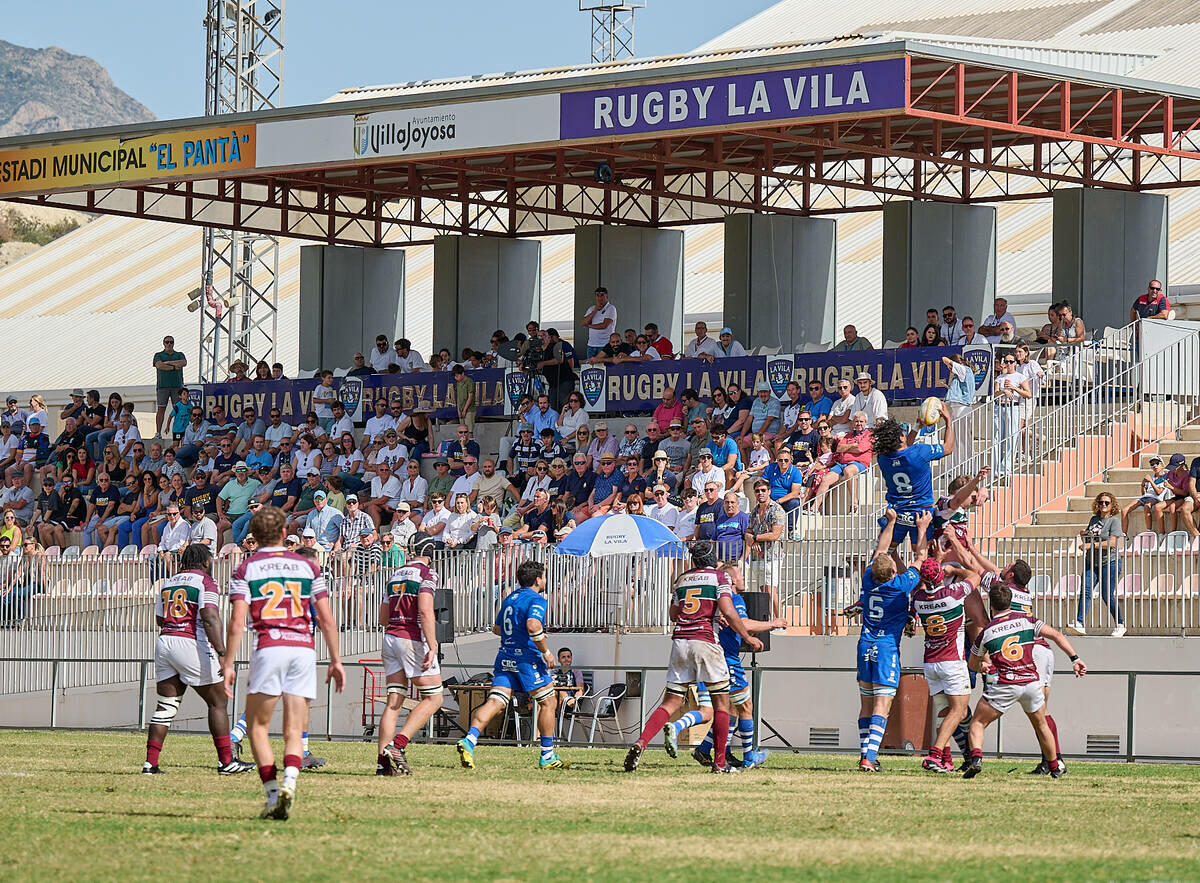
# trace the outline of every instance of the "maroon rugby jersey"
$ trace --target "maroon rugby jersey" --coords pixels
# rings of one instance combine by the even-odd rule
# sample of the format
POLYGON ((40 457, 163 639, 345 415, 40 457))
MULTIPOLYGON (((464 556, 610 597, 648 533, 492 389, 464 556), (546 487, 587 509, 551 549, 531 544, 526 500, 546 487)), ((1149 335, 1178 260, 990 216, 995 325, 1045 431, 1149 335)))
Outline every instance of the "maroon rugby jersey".
POLYGON ((968 582, 960 581, 931 590, 919 586, 911 595, 911 607, 914 614, 920 619, 925 635, 924 662, 964 661, 964 630, 965 614, 964 601, 972 587, 968 582))
POLYGON ((1008 610, 993 618, 980 636, 979 645, 972 648, 972 654, 981 657, 988 654, 1001 684, 1028 684, 1040 680, 1033 656, 1035 641, 1044 626, 1043 622, 1020 612, 1008 610))
POLYGON ((713 568, 698 568, 687 571, 680 577, 675 589, 675 602, 678 610, 673 637, 717 643, 719 611, 718 600, 720 596, 732 597, 732 583, 727 573, 713 568))
POLYGON ((207 640, 200 618, 200 610, 206 607, 216 608, 218 604, 218 587, 210 575, 198 570, 182 571, 166 581, 155 602, 155 615, 162 619, 161 634, 167 636, 207 640))
POLYGON ((390 579, 387 587, 388 621, 386 634, 408 638, 415 641, 424 641, 424 635, 420 626, 418 614, 418 601, 421 594, 433 594, 438 585, 439 576, 423 562, 410 562, 395 571, 390 579))
POLYGON ((230 598, 249 602, 252 627, 257 635, 257 647, 282 646, 313 647, 311 602, 327 595, 325 581, 317 564, 280 547, 268 547, 260 550, 245 560, 234 573, 230 585, 230 598))

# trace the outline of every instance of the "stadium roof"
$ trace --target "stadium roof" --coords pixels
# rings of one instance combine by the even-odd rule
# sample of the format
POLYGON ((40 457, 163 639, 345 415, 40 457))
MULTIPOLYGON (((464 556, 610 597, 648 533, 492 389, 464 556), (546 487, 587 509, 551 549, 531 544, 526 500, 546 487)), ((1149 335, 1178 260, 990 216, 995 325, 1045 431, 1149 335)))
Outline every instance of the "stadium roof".
POLYGON ((813 46, 783 46, 401 87, 368 98, 204 120, 166 122, 0 140, 0 195, 95 212, 248 230, 332 243, 384 246, 428 241, 439 232, 539 237, 590 222, 667 226, 711 222, 737 210, 816 214, 874 210, 893 197, 972 203, 1032 198, 1068 184, 1139 190, 1192 185, 1200 147, 1200 89, 1157 84, 1111 72, 1138 60, 1107 58, 1108 72, 1075 69, 1015 56, 1037 52, 1013 44, 987 52, 904 39, 863 44, 850 37, 813 46))

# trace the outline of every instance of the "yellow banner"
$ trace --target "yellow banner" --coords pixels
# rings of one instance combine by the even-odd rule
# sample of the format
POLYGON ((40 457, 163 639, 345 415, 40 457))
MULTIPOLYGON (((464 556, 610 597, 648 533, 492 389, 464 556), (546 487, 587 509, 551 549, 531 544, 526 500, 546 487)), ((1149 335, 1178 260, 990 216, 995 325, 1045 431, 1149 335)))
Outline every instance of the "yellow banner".
POLYGON ((169 178, 212 176, 234 171, 252 169, 256 166, 255 125, 218 127, 167 133, 122 141, 115 138, 84 142, 0 151, 0 194, 10 195, 43 193, 54 190, 68 190, 103 184, 129 184, 169 178))

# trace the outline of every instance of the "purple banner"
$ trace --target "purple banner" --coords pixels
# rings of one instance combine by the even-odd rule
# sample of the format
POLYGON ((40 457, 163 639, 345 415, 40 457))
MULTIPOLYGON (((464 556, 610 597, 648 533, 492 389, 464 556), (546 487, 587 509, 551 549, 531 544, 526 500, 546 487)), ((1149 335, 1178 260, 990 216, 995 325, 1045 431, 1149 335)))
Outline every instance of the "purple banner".
POLYGON ((717 128, 760 124, 773 121, 899 109, 906 106, 905 58, 896 58, 846 64, 775 71, 563 93, 560 100, 560 133, 563 140, 707 127, 717 128))

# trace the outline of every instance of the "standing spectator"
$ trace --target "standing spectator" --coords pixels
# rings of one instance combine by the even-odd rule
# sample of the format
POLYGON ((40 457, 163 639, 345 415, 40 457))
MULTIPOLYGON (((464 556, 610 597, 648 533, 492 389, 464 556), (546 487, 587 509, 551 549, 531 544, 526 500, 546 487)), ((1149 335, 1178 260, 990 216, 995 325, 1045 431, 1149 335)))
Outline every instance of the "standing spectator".
POLYGON ((780 566, 783 550, 782 540, 786 526, 787 517, 783 508, 771 498, 771 484, 762 477, 753 483, 755 505, 749 515, 745 539, 750 571, 757 571, 760 590, 769 593, 771 600, 772 616, 779 617, 781 608, 778 593, 780 582, 780 566))
POLYGON ((1085 556, 1085 566, 1083 587, 1079 594, 1076 620, 1066 627, 1065 631, 1079 635, 1087 635, 1085 626, 1094 588, 1098 586, 1100 593, 1116 624, 1111 635, 1119 638, 1126 633, 1122 611, 1115 592, 1121 566, 1118 544, 1124 535, 1115 498, 1107 492, 1101 492, 1095 498, 1092 509, 1093 513, 1086 528, 1080 532, 1080 543, 1085 556))
POLYGON ((797 513, 800 507, 803 490, 803 472, 793 464, 791 450, 782 447, 776 454, 775 461, 766 466, 760 479, 768 484, 770 499, 781 507, 786 514, 789 530, 795 530, 797 513))
MULTIPOLYGON (((961 323, 962 329, 962 334, 961 345, 987 345, 988 339, 976 331, 974 318, 968 316, 963 318, 961 323)), ((1007 326, 1009 329, 1009 339, 1011 340, 1011 326, 1007 326)))
POLYGON ((684 351, 683 357, 700 359, 710 363, 714 362, 720 352, 719 343, 707 334, 708 329, 706 322, 698 321, 694 326, 695 338, 687 344, 684 351))
POLYGON ((859 390, 854 399, 853 410, 865 412, 867 419, 868 427, 873 427, 877 421, 888 417, 888 405, 885 395, 875 387, 873 377, 867 372, 863 371, 856 376, 856 383, 859 390))
POLYGON ((989 344, 995 344, 1000 341, 1001 329, 1001 323, 1008 322, 1015 330, 1017 321, 1007 309, 1008 305, 1007 300, 1001 296, 994 300, 994 310, 993 315, 985 319, 979 331, 987 340, 989 344))
POLYGON ((412 349, 410 341, 404 337, 395 341, 395 357, 394 363, 399 373, 414 373, 425 369, 425 362, 420 353, 412 349))
POLYGON ((942 314, 943 322, 939 329, 940 335, 945 344, 950 346, 961 345, 963 332, 960 321, 957 316, 956 310, 952 305, 948 305, 943 308, 942 314))
POLYGON ((657 351, 661 359, 674 359, 673 345, 670 340, 664 336, 660 335, 659 328, 656 323, 651 322, 644 325, 644 332, 652 347, 657 351))
POLYGON ((155 428, 157 437, 162 437, 166 430, 164 423, 164 416, 169 406, 171 406, 178 391, 184 384, 183 368, 187 365, 187 359, 183 354, 174 350, 174 336, 166 336, 163 340, 163 350, 155 354, 152 365, 156 370, 156 394, 157 408, 155 428))
MULTIPOLYGON (((320 381, 312 394, 312 406, 318 423, 327 434, 333 421, 332 403, 336 400, 337 395, 333 387, 333 376, 332 371, 324 370, 320 372, 320 381)), ((214 418, 216 415, 216 409, 214 409, 214 418)), ((315 431, 310 426, 309 431, 315 431)))
POLYGON ((1017 361, 1017 371, 1028 383, 1030 396, 1021 400, 1019 404, 1019 425, 1023 454, 1031 462, 1038 460, 1037 439, 1031 427, 1045 374, 1044 370, 1036 359, 1031 358, 1031 352, 1028 344, 1021 342, 1014 348, 1014 355, 1017 361))
POLYGON ((969 412, 975 398, 975 375, 960 354, 956 353, 951 356, 943 356, 941 361, 950 375, 948 388, 945 400, 950 409, 954 436, 954 448, 949 454, 946 473, 950 475, 958 475, 958 470, 972 457, 974 440, 969 412))
POLYGON ((678 420, 682 423, 684 412, 683 404, 676 399, 676 393, 674 388, 667 386, 663 390, 660 404, 653 410, 653 419, 660 427, 669 426, 674 421, 678 420))
POLYGON ((452 371, 457 418, 461 424, 473 431, 475 426, 476 410, 476 391, 474 381, 468 377, 462 365, 455 365, 452 371))
POLYGON ((732 564, 742 559, 745 547, 745 538, 748 531, 749 521, 748 515, 740 510, 740 500, 738 494, 730 491, 723 494, 722 508, 715 518, 712 537, 717 544, 719 559, 732 564))
POLYGON ((873 347, 869 340, 858 335, 855 325, 847 325, 844 329, 844 335, 843 339, 832 347, 829 352, 849 352, 871 350, 873 347))
MULTIPOLYGON (((353 357, 353 366, 347 373, 348 377, 368 376, 374 373, 371 367, 367 365, 363 353, 357 351, 353 357)), ((268 380, 269 378, 269 366, 268 368, 268 380)))
POLYGON ((1154 279, 1148 283, 1147 291, 1135 300, 1130 310, 1130 323, 1135 322, 1138 318, 1147 319, 1168 319, 1171 307, 1160 280, 1154 279))
MULTIPOLYGON (((720 486, 715 482, 709 482, 704 486, 702 500, 697 507, 695 513, 695 538, 711 540, 715 533, 716 521, 723 511, 723 505, 720 486)), ((695 488, 688 488, 691 492, 695 494, 695 488)))
POLYGON ((741 343, 734 340, 732 330, 727 327, 721 329, 719 336, 719 350, 717 358, 726 358, 743 357, 747 355, 745 348, 741 343))
POLYGON ((1008 354, 997 359, 997 370, 993 390, 994 444, 992 452, 992 469, 998 478, 1005 479, 1011 474, 1019 431, 1019 406, 1022 399, 1030 397, 1029 384, 1021 374, 1017 373, 1015 356, 1008 354))
POLYGON ((388 336, 381 334, 376 337, 375 346, 370 355, 370 364, 373 371, 378 374, 389 373, 392 366, 397 364, 398 359, 396 354, 389 345, 388 336))
POLYGON ((607 288, 602 286, 595 289, 595 304, 586 311, 581 323, 588 331, 586 358, 590 359, 599 354, 608 341, 610 332, 616 328, 617 312, 615 306, 609 302, 607 288))
POLYGON ((571 395, 576 382, 576 375, 565 345, 556 328, 548 328, 543 333, 543 359, 536 364, 541 370, 546 381, 551 407, 555 412, 562 408, 571 395))

